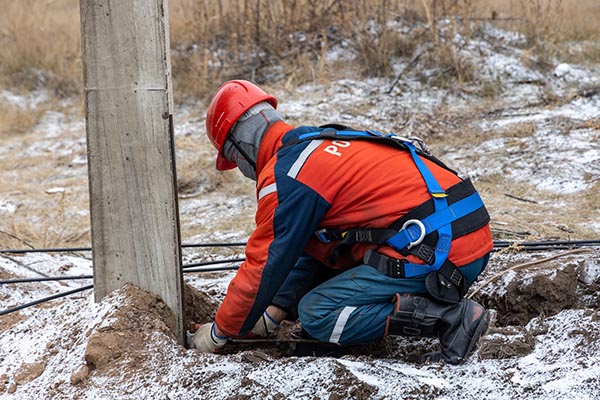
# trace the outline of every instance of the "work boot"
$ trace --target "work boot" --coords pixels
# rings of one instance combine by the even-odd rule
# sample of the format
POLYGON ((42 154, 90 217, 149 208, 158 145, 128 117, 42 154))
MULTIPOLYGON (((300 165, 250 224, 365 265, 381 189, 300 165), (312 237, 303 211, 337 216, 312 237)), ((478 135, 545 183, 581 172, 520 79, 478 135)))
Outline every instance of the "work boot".
POLYGON ((441 351, 427 354, 424 359, 428 361, 439 361, 443 360, 451 364, 458 364, 465 360, 471 353, 480 337, 485 333, 489 322, 489 313, 479 304, 469 299, 463 299, 457 304, 442 303, 419 296, 403 295, 397 294, 395 299, 396 305, 395 309, 388 319, 386 335, 395 336, 438 337, 441 345, 441 351))

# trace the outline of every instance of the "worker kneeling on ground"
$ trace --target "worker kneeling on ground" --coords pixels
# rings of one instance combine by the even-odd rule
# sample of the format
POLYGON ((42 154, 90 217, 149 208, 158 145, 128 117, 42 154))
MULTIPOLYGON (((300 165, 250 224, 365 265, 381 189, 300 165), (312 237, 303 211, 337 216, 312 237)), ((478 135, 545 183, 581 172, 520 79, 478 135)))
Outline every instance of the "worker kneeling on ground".
POLYGON ((489 225, 489 216, 480 197, 469 180, 464 180, 428 152, 420 140, 370 131, 362 131, 339 125, 293 127, 287 124, 276 110, 278 100, 249 81, 236 80, 223 83, 212 100, 206 116, 207 135, 218 151, 216 166, 218 170, 228 170, 237 166, 246 177, 256 181, 258 205, 255 229, 246 247, 246 259, 231 282, 213 323, 202 325, 189 344, 203 352, 213 352, 223 345, 228 337, 267 336, 285 319, 299 319, 307 337, 342 345, 365 344, 387 335, 440 337, 441 351, 426 355, 426 360, 460 363, 471 353, 488 324, 488 313, 481 305, 464 297, 469 286, 486 266, 493 245, 489 225))

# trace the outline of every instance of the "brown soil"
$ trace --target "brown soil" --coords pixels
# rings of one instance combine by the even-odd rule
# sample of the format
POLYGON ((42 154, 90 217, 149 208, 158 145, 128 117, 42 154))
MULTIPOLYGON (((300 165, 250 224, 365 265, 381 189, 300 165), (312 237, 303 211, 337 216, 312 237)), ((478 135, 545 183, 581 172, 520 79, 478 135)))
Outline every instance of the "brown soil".
POLYGON ((188 324, 198 323, 202 323, 214 320, 215 314, 218 308, 218 303, 211 299, 210 295, 199 291, 187 284, 184 284, 185 319, 188 324))
POLYGON ((522 327, 505 327, 503 328, 492 328, 486 336, 482 337, 478 344, 479 352, 479 359, 501 359, 525 356, 533 351, 535 342, 532 334, 522 327))
MULTIPOLYGON (((113 361, 125 358, 134 359, 139 358, 140 363, 143 363, 143 357, 144 347, 147 342, 156 342, 155 334, 159 333, 161 337, 176 342, 174 333, 175 319, 172 313, 159 296, 140 289, 132 285, 128 284, 119 291, 120 295, 125 299, 126 305, 117 308, 107 319, 110 323, 93 330, 89 336, 84 358, 89 371, 97 370, 102 371, 113 368, 113 361)), ((72 380, 81 380, 81 378, 72 377, 72 380)))
POLYGON ((334 370, 335 378, 331 383, 329 400, 339 400, 352 398, 353 399, 370 399, 373 394, 377 393, 377 388, 362 381, 349 371, 345 366, 339 364, 336 365, 334 370))
POLYGON ((504 290, 495 290, 488 294, 479 295, 476 300, 488 308, 498 310, 497 323, 501 326, 517 325, 522 326, 526 325, 531 319, 540 315, 552 316, 564 309, 570 309, 577 305, 578 299, 577 293, 578 289, 578 265, 574 263, 563 265, 558 262, 544 265, 545 273, 539 273, 529 278, 525 276, 531 271, 520 271, 515 279, 511 280, 504 290))
POLYGON ((9 329, 16 325, 18 323, 26 318, 25 316, 20 313, 16 313, 7 314, 1 317, 0 318, 0 331, 4 331, 9 329))
POLYGON ((27 363, 22 364, 18 371, 14 374, 14 380, 17 385, 22 385, 28 383, 32 381, 41 375, 44 371, 46 367, 46 361, 39 361, 41 362, 27 363))

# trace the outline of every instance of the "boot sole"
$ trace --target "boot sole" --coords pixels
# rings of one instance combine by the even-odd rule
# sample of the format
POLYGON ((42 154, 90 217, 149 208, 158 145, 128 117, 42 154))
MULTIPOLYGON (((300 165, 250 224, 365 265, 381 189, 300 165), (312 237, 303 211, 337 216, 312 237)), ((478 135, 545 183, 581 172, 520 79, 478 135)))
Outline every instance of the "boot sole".
POLYGON ((460 362, 464 362, 473 352, 478 342, 488 329, 491 317, 491 313, 489 311, 485 310, 468 346, 466 354, 460 362))

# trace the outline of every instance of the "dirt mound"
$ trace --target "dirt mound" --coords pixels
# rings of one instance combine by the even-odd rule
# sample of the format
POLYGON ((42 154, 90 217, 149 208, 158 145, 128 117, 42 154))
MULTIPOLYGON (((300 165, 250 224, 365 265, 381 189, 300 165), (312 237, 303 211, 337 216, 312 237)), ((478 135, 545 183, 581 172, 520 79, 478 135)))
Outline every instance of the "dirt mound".
POLYGON ((188 284, 184 284, 185 320, 189 323, 195 322, 198 323, 202 323, 213 320, 218 307, 218 303, 211 299, 209 294, 201 292, 188 284))
POLYGON ((89 370, 102 369, 111 366, 111 362, 122 357, 135 357, 145 342, 152 340, 157 333, 176 342, 173 332, 175 327, 175 317, 159 296, 148 292, 129 284, 118 291, 125 303, 107 316, 104 323, 91 332, 84 357, 89 370))
MULTIPOLYGON (((129 284, 114 293, 116 306, 103 319, 101 323, 86 333, 88 337, 84 355, 85 364, 72 374, 70 378, 71 384, 76 385, 84 382, 92 374, 114 377, 135 376, 147 373, 152 375, 156 374, 156 368, 146 364, 149 359, 165 358, 165 367, 169 365, 167 361, 175 351, 180 357, 186 350, 179 344, 174 333, 176 320, 173 314, 159 296, 129 284)), ((209 296, 186 284, 184 288, 184 298, 187 321, 205 321, 214 317, 217 305, 209 296)))
POLYGON ((500 284, 500 290, 494 290, 487 294, 482 294, 475 299, 487 308, 497 310, 497 323, 500 327, 513 325, 524 326, 533 318, 542 315, 548 317, 556 314, 562 310, 572 308, 578 304, 578 285, 579 265, 575 263, 562 264, 558 262, 542 266, 544 268, 531 275, 530 271, 519 272, 503 289, 500 284))
POLYGON ((116 292, 118 305, 106 315, 101 323, 88 332, 88 339, 84 355, 85 365, 71 375, 71 383, 75 385, 85 381, 89 375, 93 373, 111 377, 131 375, 150 366, 146 366, 150 354, 156 354, 156 349, 166 345, 172 348, 178 348, 177 340, 174 334, 175 318, 172 312, 158 296, 129 284, 116 292))

